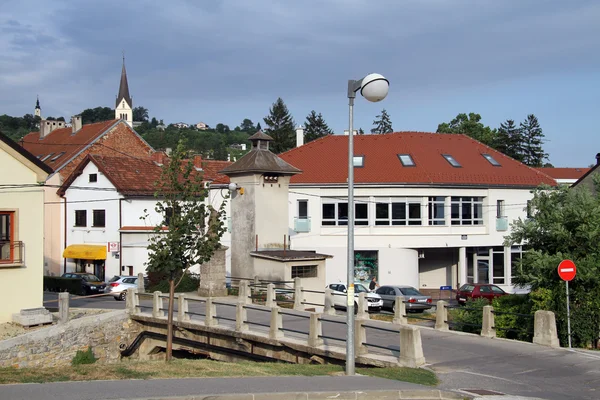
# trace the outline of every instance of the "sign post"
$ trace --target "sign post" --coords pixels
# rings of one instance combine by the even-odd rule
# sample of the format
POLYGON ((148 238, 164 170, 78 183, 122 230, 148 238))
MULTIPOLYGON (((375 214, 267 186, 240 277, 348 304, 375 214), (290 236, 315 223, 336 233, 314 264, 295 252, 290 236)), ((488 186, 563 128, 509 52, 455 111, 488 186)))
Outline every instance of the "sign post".
POLYGON ((562 260, 558 267, 558 273, 560 278, 565 281, 566 285, 567 312, 568 336, 568 345, 571 349, 571 337, 570 314, 569 287, 569 281, 573 280, 576 275, 576 266, 573 261, 569 260, 562 260))

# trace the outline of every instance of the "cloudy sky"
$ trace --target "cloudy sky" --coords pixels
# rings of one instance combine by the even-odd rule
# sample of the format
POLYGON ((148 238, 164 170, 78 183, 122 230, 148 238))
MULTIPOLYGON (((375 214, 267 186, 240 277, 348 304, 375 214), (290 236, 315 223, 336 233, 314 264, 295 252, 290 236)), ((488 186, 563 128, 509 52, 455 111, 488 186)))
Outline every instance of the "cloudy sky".
POLYGON ((245 118, 260 122, 278 96, 284 99, 297 123, 301 123, 312 109, 322 113, 331 127, 340 134, 347 126, 347 79, 357 79, 371 72, 379 72, 390 80, 390 95, 381 103, 373 104, 358 98, 355 109, 356 126, 369 131, 375 116, 385 107, 391 115, 395 130, 435 131, 440 122, 449 121, 460 112, 478 112, 486 124, 495 127, 508 118, 520 121, 532 112, 539 118, 547 140, 545 147, 554 166, 588 166, 600 150, 600 133, 596 117, 600 108, 600 1, 594 0, 165 0, 136 1, 2 0, 0 4, 0 113, 18 116, 32 112, 37 93, 40 97, 43 114, 69 116, 89 107, 114 106, 120 73, 122 51, 125 51, 130 88, 134 103, 150 109, 150 115, 169 122, 205 122, 212 126, 222 121, 233 128, 245 118))

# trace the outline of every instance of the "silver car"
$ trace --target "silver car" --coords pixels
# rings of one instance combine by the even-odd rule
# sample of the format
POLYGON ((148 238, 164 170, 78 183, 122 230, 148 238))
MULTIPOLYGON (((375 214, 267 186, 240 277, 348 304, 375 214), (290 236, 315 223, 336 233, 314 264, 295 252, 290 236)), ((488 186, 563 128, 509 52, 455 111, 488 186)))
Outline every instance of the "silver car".
POLYGON ((389 309, 395 312, 395 297, 400 296, 404 298, 405 307, 407 311, 423 312, 424 310, 432 308, 432 300, 431 296, 424 295, 415 288, 410 286, 403 286, 388 285, 379 287, 375 292, 379 294, 383 301, 383 308, 389 309))
POLYGON ((112 294, 116 300, 125 300, 127 289, 133 288, 137 288, 137 276, 115 276, 110 279, 105 288, 104 293, 108 294, 108 293, 112 294))

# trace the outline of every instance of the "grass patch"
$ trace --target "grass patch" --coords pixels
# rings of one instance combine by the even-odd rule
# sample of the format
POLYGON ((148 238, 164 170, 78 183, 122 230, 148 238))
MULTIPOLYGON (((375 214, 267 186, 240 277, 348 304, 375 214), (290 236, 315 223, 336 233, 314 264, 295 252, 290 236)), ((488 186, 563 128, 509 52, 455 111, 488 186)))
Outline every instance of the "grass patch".
MULTIPOLYGON (((143 379, 202 377, 243 377, 276 376, 317 376, 338 374, 344 371, 343 366, 275 363, 240 362, 234 364, 209 360, 174 360, 168 364, 163 361, 127 362, 112 364, 104 364, 82 365, 67 367, 45 368, 26 368, 22 369, 6 368, 0 368, 0 384, 17 383, 36 383, 65 381, 98 380, 143 379)), ((357 368, 357 373, 372 376, 432 386, 437 384, 436 375, 426 369, 396 368, 357 368)))
MULTIPOLYGON (((409 315, 407 318, 407 322, 410 324, 416 324, 425 321, 424 319, 419 319, 422 318, 430 318, 430 322, 431 321, 435 322, 435 315, 431 316, 431 314, 420 314, 419 317, 421 318, 411 318, 409 315)), ((370 314, 370 319, 373 320, 388 322, 393 322, 393 320, 394 316, 390 314, 370 314)))

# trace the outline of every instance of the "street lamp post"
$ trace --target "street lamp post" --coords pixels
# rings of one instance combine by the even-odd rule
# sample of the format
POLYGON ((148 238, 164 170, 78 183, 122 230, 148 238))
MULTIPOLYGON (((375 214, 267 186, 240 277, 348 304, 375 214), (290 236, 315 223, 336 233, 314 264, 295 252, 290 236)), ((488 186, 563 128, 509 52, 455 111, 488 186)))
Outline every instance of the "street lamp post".
POLYGON ((381 75, 373 73, 359 80, 348 80, 349 115, 348 150, 348 218, 347 239, 348 243, 347 262, 347 329, 346 352, 346 375, 355 375, 355 369, 354 318, 354 221, 355 214, 354 203, 354 169, 353 128, 353 116, 354 100, 356 96, 356 92, 360 90, 362 96, 366 99, 372 102, 377 102, 383 100, 387 95, 389 88, 389 81, 381 75))

